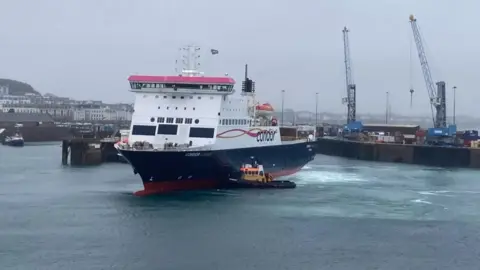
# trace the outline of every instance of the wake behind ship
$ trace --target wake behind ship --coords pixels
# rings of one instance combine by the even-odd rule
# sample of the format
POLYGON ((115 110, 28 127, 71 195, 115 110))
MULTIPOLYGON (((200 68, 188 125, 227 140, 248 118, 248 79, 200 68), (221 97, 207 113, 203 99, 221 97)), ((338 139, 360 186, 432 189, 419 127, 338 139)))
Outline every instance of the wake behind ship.
POLYGON ((294 174, 314 158, 313 142, 306 140, 298 140, 282 141, 280 131, 276 119, 272 116, 273 108, 268 104, 259 105, 256 101, 254 82, 246 76, 241 92, 235 96, 235 80, 227 76, 219 77, 207 77, 197 70, 198 47, 191 46, 186 49, 189 66, 176 76, 149 76, 133 75, 129 77, 131 91, 135 93, 135 102, 129 140, 116 145, 119 152, 131 165, 135 174, 139 173, 145 189, 136 193, 140 195, 181 190, 208 189, 226 187, 229 177, 237 173, 245 162, 253 158, 262 163, 266 173, 276 177, 294 174))

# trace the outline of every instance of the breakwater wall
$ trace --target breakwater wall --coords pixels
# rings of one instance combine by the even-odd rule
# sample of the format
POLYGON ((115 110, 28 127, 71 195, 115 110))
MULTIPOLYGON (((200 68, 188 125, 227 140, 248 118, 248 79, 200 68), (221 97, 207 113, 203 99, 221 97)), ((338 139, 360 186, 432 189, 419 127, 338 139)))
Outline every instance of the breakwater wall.
POLYGON ((432 166, 449 167, 480 168, 480 149, 433 146, 415 145, 389 144, 351 141, 339 139, 319 138, 316 144, 316 153, 321 154, 356 159, 370 161, 392 162, 432 166))
POLYGON ((106 139, 102 140, 93 138, 75 138, 62 141, 62 164, 65 165, 80 166, 99 165, 105 162, 120 162, 125 163, 126 161, 117 155, 117 151, 114 146, 116 141, 106 139))

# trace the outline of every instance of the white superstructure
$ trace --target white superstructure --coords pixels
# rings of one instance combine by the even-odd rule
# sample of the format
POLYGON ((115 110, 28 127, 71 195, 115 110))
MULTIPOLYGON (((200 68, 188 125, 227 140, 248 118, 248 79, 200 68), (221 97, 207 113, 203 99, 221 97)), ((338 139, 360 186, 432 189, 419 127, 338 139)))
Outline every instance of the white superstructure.
POLYGON ((174 76, 150 76, 132 75, 129 79, 131 91, 135 93, 135 103, 130 132, 129 143, 139 142, 147 142, 159 149, 165 149, 166 145, 172 144, 178 148, 191 147, 207 147, 211 149, 221 149, 253 147, 281 144, 280 132, 272 118, 270 113, 256 113, 256 107, 254 83, 246 77, 244 88, 238 93, 234 90, 235 81, 226 75, 221 77, 207 77, 197 70, 198 47, 190 46, 183 49, 187 54, 185 63, 187 67, 182 70, 181 74, 174 76))

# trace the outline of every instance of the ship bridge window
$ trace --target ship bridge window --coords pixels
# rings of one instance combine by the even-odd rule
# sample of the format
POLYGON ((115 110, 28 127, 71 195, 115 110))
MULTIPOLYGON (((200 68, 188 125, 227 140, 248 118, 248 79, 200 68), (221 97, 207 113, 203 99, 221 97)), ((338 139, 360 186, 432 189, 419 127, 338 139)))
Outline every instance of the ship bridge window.
POLYGON ((176 118, 176 119, 175 123, 180 124, 184 123, 183 122, 183 118, 176 118))
POLYGON ((170 117, 169 117, 167 118, 166 119, 166 123, 173 123, 174 122, 174 118, 170 117))
POLYGON ((141 135, 150 136, 154 136, 155 134, 156 127, 155 126, 139 125, 134 125, 132 129, 132 135, 141 135))
POLYGON ((173 125, 163 124, 159 124, 158 127, 157 134, 166 135, 176 135, 178 130, 178 125, 173 125))
POLYGON ((221 91, 228 91, 232 90, 233 86, 231 85, 218 85, 218 90, 221 91))
POLYGON ((209 87, 207 85, 195 84, 168 84, 168 83, 163 86, 166 88, 170 88, 177 89, 175 88, 190 89, 201 89, 209 87))
POLYGON ((131 82, 130 84, 132 89, 140 89, 142 88, 142 84, 140 83, 135 82, 131 82))
POLYGON ((191 127, 190 130, 189 137, 198 138, 213 138, 214 136, 215 129, 213 128, 205 128, 191 127))

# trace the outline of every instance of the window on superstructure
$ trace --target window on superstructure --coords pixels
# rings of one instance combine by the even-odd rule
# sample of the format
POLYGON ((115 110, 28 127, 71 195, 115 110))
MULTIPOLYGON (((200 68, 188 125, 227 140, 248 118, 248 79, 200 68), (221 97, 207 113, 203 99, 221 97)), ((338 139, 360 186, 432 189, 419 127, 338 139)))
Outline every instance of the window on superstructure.
POLYGON ((154 136, 155 134, 156 127, 155 126, 139 125, 134 125, 132 129, 132 135, 139 135, 150 136, 154 136))
POLYGON ((178 130, 178 126, 176 125, 160 124, 159 126, 158 124, 157 134, 166 135, 176 135, 178 130))
POLYGON ((227 125, 227 120, 226 119, 222 119, 222 125, 227 125))
POLYGON ((163 85, 165 86, 163 87, 168 88, 173 88, 192 89, 202 89, 207 87, 207 85, 193 84, 167 84, 169 83, 163 85))
POLYGON ((213 138, 214 136, 215 129, 213 128, 204 128, 192 127, 190 128, 189 137, 198 138, 213 138))
POLYGON ((175 123, 180 124, 184 123, 183 122, 183 118, 176 118, 175 123))
POLYGON ((170 117, 169 117, 167 118, 166 119, 166 123, 173 123, 174 122, 174 118, 170 117))
POLYGON ((184 96, 179 97, 182 99, 184 99, 184 96))
POLYGON ((226 85, 219 85, 219 91, 228 91, 228 86, 226 85))
POLYGON ((186 118, 185 120, 185 124, 192 124, 192 120, 194 119, 191 118, 186 118))
POLYGON ((176 99, 176 96, 172 96, 172 99, 176 99))
POLYGON ((165 121, 165 117, 158 117, 157 119, 157 123, 164 123, 165 121))
POLYGON ((201 99, 201 96, 198 96, 198 99, 201 99))

